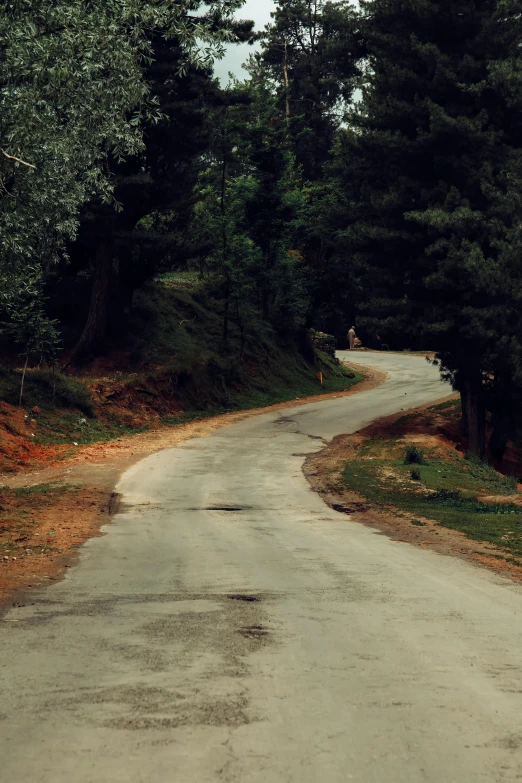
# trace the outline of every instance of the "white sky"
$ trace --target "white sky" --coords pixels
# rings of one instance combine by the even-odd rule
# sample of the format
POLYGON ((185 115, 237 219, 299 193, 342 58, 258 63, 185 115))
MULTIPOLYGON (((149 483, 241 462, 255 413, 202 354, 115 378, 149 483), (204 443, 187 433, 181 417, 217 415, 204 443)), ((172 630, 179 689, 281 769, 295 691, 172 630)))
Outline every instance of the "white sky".
MULTIPOLYGON (((230 46, 226 55, 221 61, 216 62, 214 69, 216 75, 221 79, 222 83, 226 84, 228 80, 228 74, 230 71, 235 75, 241 78, 246 76, 246 72, 240 67, 248 58, 249 54, 256 50, 254 47, 245 44, 241 45, 230 46)), ((246 0, 245 4, 237 14, 238 18, 254 20, 256 24, 256 29, 263 29, 266 24, 270 22, 270 13, 275 9, 275 3, 271 0, 246 0)))

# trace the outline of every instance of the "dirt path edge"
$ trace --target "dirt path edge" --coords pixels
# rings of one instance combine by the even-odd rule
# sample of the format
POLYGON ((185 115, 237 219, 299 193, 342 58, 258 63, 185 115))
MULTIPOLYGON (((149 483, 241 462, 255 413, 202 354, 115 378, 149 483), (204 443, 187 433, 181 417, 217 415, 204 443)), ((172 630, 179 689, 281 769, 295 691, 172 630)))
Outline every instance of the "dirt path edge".
POLYGON ((386 429, 398 419, 407 415, 421 412, 435 405, 454 399, 458 396, 451 395, 424 405, 375 421, 366 428, 354 434, 337 436, 320 452, 309 455, 303 467, 303 471, 312 489, 320 495, 326 504, 335 510, 346 515, 346 522, 362 524, 398 542, 429 549, 443 555, 457 557, 479 567, 485 567, 503 577, 507 577, 518 583, 522 583, 522 567, 510 562, 508 552, 490 543, 472 540, 463 533, 443 527, 433 520, 426 519, 421 527, 412 525, 409 517, 392 508, 368 501, 365 497, 346 488, 341 478, 344 465, 355 445, 363 440, 368 433, 378 428, 386 429))

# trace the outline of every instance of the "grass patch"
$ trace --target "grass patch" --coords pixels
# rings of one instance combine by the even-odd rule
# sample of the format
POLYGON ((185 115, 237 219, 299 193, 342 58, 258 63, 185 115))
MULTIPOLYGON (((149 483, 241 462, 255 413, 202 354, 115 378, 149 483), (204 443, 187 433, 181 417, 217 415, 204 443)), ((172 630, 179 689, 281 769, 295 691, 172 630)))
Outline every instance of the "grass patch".
POLYGON ((5 487, 0 487, 0 554, 18 557, 26 552, 27 547, 34 548, 43 553, 53 551, 53 539, 54 531, 50 531, 48 537, 41 536, 35 544, 29 544, 39 523, 39 511, 65 493, 73 495, 77 493, 77 488, 73 487, 47 483, 24 488, 13 489, 5 487))
POLYGON ((125 435, 135 434, 145 431, 147 427, 137 427, 120 422, 111 416, 102 420, 94 418, 90 419, 79 415, 75 412, 61 410, 42 414, 38 418, 39 425, 35 434, 34 442, 40 445, 59 445, 82 446, 104 441, 109 441, 125 435))
POLYGON ((70 491, 71 487, 63 485, 59 485, 51 483, 45 483, 22 488, 12 489, 0 488, 0 505, 6 493, 11 494, 14 498, 21 497, 25 498, 30 497, 35 497, 44 496, 47 498, 50 496, 60 494, 60 493, 70 491))
MULTIPOLYGON (((25 378, 22 403, 23 407, 29 409, 35 406, 47 411, 59 408, 74 408, 88 416, 93 416, 93 406, 90 394, 85 384, 74 378, 58 373, 53 374, 51 370, 28 369, 25 378)), ((19 402, 22 371, 4 367, 0 367, 0 398, 12 405, 17 406, 19 402)))
POLYGON ((454 413, 460 416, 461 412, 461 404, 460 400, 449 400, 430 407, 428 410, 437 412, 446 411, 450 413, 454 413))
POLYGON ((346 463, 343 475, 344 485, 375 503, 393 507, 412 516, 412 524, 417 525, 420 517, 434 520, 443 526, 463 532, 473 540, 490 542, 503 548, 513 555, 522 555, 522 508, 514 503, 483 503, 480 496, 509 496, 517 493, 516 478, 501 475, 487 464, 466 460, 455 453, 443 460, 437 450, 425 455, 423 466, 411 469, 400 457, 404 444, 394 439, 368 439, 356 457, 346 463))

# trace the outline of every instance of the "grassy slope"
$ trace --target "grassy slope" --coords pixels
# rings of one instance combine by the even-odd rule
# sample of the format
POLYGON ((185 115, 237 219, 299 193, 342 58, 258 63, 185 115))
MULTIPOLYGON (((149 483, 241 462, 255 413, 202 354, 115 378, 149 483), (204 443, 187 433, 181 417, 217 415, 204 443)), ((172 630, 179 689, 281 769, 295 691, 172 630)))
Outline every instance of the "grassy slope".
MULTIPOLYGON (((137 432, 160 423, 173 424, 225 411, 251 408, 315 394, 346 389, 360 380, 360 376, 340 366, 325 354, 318 354, 308 362, 295 339, 280 338, 265 324, 258 321, 245 331, 243 350, 239 328, 232 323, 228 345, 223 346, 221 305, 195 286, 180 286, 168 279, 148 286, 136 294, 132 316, 125 326, 125 336, 113 349, 113 354, 92 365, 82 377, 53 376, 48 371, 29 371, 26 376, 23 405, 26 410, 27 435, 33 444, 83 444, 112 438, 128 432, 137 432), (316 377, 319 370, 323 373, 323 387, 316 377)), ((0 372, 0 399, 14 405, 18 402, 21 372, 3 368, 0 372)))
POLYGON ((461 531, 472 539, 491 542, 518 556, 522 556, 522 507, 508 500, 509 496, 517 496, 517 481, 514 477, 502 475, 486 464, 465 459, 453 451, 445 451, 435 448, 426 450, 421 464, 407 462, 406 456, 409 446, 399 437, 391 438, 370 438, 363 442, 354 458, 345 463, 344 482, 347 487, 376 503, 391 507, 411 516, 412 524, 422 524, 418 517, 434 520, 443 526, 461 531), (487 503, 480 501, 486 496, 499 499, 487 503), (502 495, 509 501, 502 503, 502 495))

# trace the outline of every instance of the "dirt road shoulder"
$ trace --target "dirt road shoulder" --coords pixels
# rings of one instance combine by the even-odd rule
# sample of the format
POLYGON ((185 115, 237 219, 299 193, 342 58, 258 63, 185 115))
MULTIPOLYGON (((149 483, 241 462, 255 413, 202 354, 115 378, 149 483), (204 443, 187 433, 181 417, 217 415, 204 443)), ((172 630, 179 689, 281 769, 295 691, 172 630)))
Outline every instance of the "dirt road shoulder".
MULTIPOLYGON (((378 421, 355 434, 339 436, 320 452, 309 456, 303 470, 312 487, 330 507, 347 515, 347 523, 363 524, 379 531, 394 540, 416 546, 429 548, 441 554, 459 557, 522 582, 522 562, 519 552, 521 542, 507 528, 516 528, 518 509, 522 502, 520 487, 511 496, 508 489, 503 490, 503 495, 486 496, 486 489, 477 497, 470 470, 466 465, 456 423, 444 412, 449 411, 454 397, 378 421), (454 479, 456 474, 443 466, 456 463, 470 486, 446 491, 444 512, 448 512, 448 501, 469 506, 467 487, 476 504, 492 503, 500 514, 497 527, 494 531, 467 525, 467 534, 440 519, 417 513, 415 503, 411 502, 412 493, 422 493, 420 507, 425 509, 437 491, 420 484, 418 473, 442 474, 440 481, 454 479), (417 465, 404 466, 402 456, 408 446, 431 455, 427 465, 416 471, 417 465), (392 505, 401 493, 407 498, 403 504, 392 505), (416 480, 409 479, 409 468, 413 468, 416 480), (347 480, 347 473, 350 469, 354 474, 351 480, 347 480), (373 483, 368 483, 368 476, 373 476, 373 483)), ((510 481, 509 477, 495 474, 494 481, 510 481)), ((477 465, 481 480, 483 471, 495 472, 477 465)), ((509 463, 510 469, 517 463, 512 453, 509 463)), ((479 513, 480 522, 487 521, 487 514, 479 513)), ((486 510, 479 506, 478 513, 486 510)))

